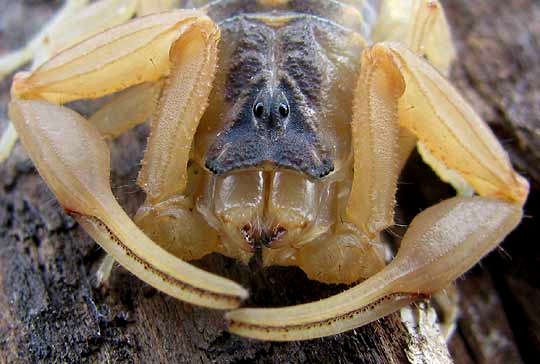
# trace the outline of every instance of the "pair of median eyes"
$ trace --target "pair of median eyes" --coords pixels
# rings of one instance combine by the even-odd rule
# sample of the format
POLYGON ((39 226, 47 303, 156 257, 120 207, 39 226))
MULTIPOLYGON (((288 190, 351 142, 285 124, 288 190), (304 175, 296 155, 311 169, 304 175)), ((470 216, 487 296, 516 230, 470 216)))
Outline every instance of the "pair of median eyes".
MULTIPOLYGON (((253 110, 253 114, 258 118, 262 117, 264 113, 264 105, 262 102, 258 102, 254 105, 253 110)), ((285 118, 289 115, 289 107, 285 103, 281 103, 278 108, 278 111, 281 116, 285 118)))

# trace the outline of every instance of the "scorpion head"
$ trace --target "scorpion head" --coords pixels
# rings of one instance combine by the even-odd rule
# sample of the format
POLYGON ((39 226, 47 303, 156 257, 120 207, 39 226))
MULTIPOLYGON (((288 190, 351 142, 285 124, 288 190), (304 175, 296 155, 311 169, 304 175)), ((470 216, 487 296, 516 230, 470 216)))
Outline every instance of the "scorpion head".
POLYGON ((318 179, 324 177, 334 170, 334 165, 328 149, 321 141, 318 135, 313 113, 294 92, 286 82, 282 82, 278 87, 263 87, 251 97, 241 100, 242 106, 231 109, 229 117, 230 121, 224 130, 217 135, 207 154, 206 166, 213 174, 220 175, 236 170, 269 166, 276 169, 284 168, 298 171, 312 178, 318 179))

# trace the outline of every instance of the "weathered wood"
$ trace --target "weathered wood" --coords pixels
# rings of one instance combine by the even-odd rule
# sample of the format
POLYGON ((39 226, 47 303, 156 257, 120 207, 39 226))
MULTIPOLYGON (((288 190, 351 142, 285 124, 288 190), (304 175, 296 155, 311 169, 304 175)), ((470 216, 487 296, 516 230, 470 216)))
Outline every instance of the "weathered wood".
MULTIPOLYGON (((245 362, 340 363, 361 363, 448 362, 447 353, 434 336, 430 336, 430 315, 425 315, 422 331, 402 323, 402 315, 396 314, 353 332, 308 342, 274 343, 251 341, 233 336, 226 332, 221 312, 198 308, 175 300, 145 285, 122 268, 115 268, 108 290, 95 289, 93 275, 104 253, 61 209, 28 160, 22 146, 17 146, 13 155, 0 169, 0 363, 177 363, 190 362, 241 363, 245 362)), ((517 166, 527 172, 537 187, 540 180, 540 148, 538 144, 540 83, 538 63, 540 28, 533 20, 540 18, 540 5, 534 0, 484 1, 447 0, 448 15, 454 27, 460 55, 453 74, 454 81, 505 141, 517 166)), ((462 304, 464 314, 452 346, 456 363, 487 363, 492 358, 532 361, 539 353, 539 333, 540 281, 535 264, 540 255, 534 239, 532 221, 527 221, 504 245, 514 260, 495 253, 486 262, 491 273, 473 274, 459 285, 467 295, 462 304), (482 346, 494 331, 506 345, 482 346), (489 325, 494 315, 501 318, 496 325, 489 325), (483 309, 486 298, 490 303, 488 311, 483 309), (536 306, 527 304, 536 296, 536 306)), ((338 291, 344 287, 330 287, 308 281, 298 269, 247 267, 216 255, 197 262, 202 267, 231 278, 251 289, 250 304, 270 306, 291 304, 320 298, 338 291)), ((133 213, 142 200, 142 193, 134 184, 146 137, 146 129, 141 127, 112 143, 113 167, 112 180, 114 192, 127 210, 133 213)), ((0 0, 0 53, 19 46, 58 8, 60 2, 0 0)), ((411 170, 425 172, 405 175, 403 180, 414 183, 402 189, 403 204, 402 219, 406 221, 423 206, 431 204, 450 191, 439 184, 425 184, 434 177, 413 160, 411 170), (436 186, 429 190, 421 189, 425 185, 436 186)), ((4 124, 9 81, 0 83, 0 129, 4 124)), ((527 208, 530 214, 539 209, 536 194, 527 208)))

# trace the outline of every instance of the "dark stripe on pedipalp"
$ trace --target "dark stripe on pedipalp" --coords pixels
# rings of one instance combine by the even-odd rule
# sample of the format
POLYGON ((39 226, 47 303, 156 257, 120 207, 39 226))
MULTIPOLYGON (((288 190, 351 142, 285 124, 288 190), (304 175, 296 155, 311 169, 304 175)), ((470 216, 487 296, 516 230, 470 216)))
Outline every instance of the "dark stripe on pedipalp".
POLYGON ((97 217, 89 215, 84 215, 70 210, 69 214, 76 218, 84 218, 88 219, 104 231, 106 231, 110 239, 125 252, 126 255, 134 260, 138 263, 143 266, 144 269, 161 278, 166 283, 179 287, 180 289, 188 291, 201 297, 211 297, 220 301, 227 301, 237 304, 241 303, 241 299, 234 295, 230 295, 222 293, 218 293, 202 289, 180 280, 173 277, 153 266, 137 255, 121 241, 111 229, 97 217))
POLYGON ((318 327, 329 326, 339 321, 350 320, 356 316, 369 310, 374 310, 379 305, 390 300, 390 299, 411 297, 415 300, 426 298, 429 296, 428 295, 407 293, 393 293, 377 300, 368 305, 355 310, 350 311, 340 315, 330 318, 303 324, 288 325, 279 327, 267 325, 247 323, 231 320, 229 322, 229 328, 241 328, 253 331, 264 331, 268 333, 273 332, 285 332, 307 330, 318 327))

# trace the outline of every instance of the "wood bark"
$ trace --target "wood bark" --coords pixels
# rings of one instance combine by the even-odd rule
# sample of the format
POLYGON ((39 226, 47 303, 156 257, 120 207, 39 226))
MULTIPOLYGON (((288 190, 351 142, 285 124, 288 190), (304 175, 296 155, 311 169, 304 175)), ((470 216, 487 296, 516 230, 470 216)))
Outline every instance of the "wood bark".
MULTIPOLYGON (((306 342, 274 343, 247 340, 227 333, 221 312, 195 307, 173 299, 144 284, 121 267, 115 268, 107 289, 96 288, 94 274, 104 253, 62 210, 29 161, 22 147, 18 145, 9 160, 0 167, 0 363, 304 363, 450 363, 446 348, 437 332, 432 309, 423 303, 364 327, 341 335, 306 342), (421 325, 413 324, 419 317, 421 325)), ((508 150, 514 163, 531 181, 533 190, 526 208, 527 218, 499 249, 457 283, 461 293, 459 326, 449 345, 455 363, 533 363, 540 353, 540 254, 534 224, 539 208, 540 162, 540 3, 535 0, 445 0, 444 5, 453 28, 459 56, 452 73, 452 80, 493 128, 508 150)), ((286 305, 318 299, 340 291, 344 287, 328 286, 309 281, 300 270, 291 268, 246 266, 214 254, 196 263, 200 266, 237 281, 251 290, 250 305, 269 306, 286 305)), ((144 198, 135 183, 147 131, 140 127, 111 144, 113 190, 125 208, 132 214, 144 198)), ((59 1, 28 1, 0 0, 0 53, 20 46, 61 6, 59 1)), ((401 208, 397 216, 400 222, 407 222, 422 208, 453 194, 413 155, 403 176, 398 198, 401 208)), ((9 95, 9 79, 0 83, 0 129, 6 124, 5 108, 9 95)), ((88 105, 78 103, 75 107, 84 112, 88 105)))

